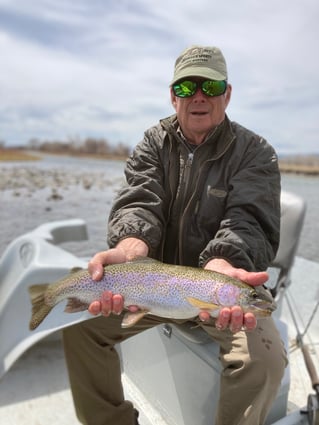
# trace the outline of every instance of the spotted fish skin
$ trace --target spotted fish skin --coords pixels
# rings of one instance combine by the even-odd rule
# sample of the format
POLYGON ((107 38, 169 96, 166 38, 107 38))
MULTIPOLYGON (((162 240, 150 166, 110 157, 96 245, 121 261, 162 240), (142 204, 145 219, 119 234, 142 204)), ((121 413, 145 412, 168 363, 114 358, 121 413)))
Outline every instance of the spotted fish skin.
POLYGON ((209 311, 212 316, 216 316, 221 307, 226 306, 240 305, 244 311, 252 311, 259 317, 269 316, 276 306, 269 292, 262 287, 254 288, 241 281, 219 273, 199 268, 166 264, 147 258, 139 258, 133 261, 119 264, 108 265, 104 269, 103 278, 97 282, 93 280, 87 270, 81 270, 71 273, 64 278, 54 283, 41 285, 34 285, 29 288, 33 308, 30 329, 34 329, 40 324, 55 305, 64 300, 68 300, 65 312, 73 312, 85 310, 92 301, 100 299, 103 291, 108 290, 120 294, 124 297, 124 306, 137 305, 141 311, 136 315, 130 313, 121 325, 125 327, 132 326, 145 314, 151 314, 165 318, 188 319, 197 316, 201 308, 209 311))

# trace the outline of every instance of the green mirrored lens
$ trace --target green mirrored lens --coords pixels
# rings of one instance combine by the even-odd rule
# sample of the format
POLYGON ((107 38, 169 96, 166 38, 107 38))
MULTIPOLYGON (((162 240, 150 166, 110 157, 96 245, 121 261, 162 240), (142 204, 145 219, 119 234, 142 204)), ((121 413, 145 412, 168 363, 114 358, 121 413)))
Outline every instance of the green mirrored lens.
POLYGON ((176 96, 181 97, 189 97, 194 95, 196 91, 197 87, 197 86, 196 82, 186 80, 179 83, 173 85, 173 89, 176 96))
POLYGON ((212 97, 215 96, 219 96, 225 93, 227 86, 227 81, 223 80, 222 81, 210 80, 206 80, 201 83, 189 80, 185 80, 180 82, 173 85, 173 90, 176 96, 184 98, 193 96, 196 92, 199 85, 203 93, 208 96, 212 97))
POLYGON ((227 85, 227 81, 220 81, 208 80, 203 82, 201 87, 204 94, 208 95, 209 96, 218 96, 224 94, 226 90, 227 85))

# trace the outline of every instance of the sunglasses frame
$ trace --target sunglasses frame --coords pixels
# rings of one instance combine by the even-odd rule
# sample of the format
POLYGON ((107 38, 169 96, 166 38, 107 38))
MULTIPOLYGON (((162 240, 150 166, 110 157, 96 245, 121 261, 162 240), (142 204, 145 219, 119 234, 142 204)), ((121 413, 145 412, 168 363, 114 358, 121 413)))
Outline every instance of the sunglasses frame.
MULTIPOLYGON (((191 79, 185 79, 178 81, 172 85, 172 89, 175 95, 176 96, 182 98, 188 98, 194 96, 198 90, 199 89, 200 89, 202 93, 209 97, 214 97, 222 95, 226 92, 227 86, 227 80, 211 80, 209 79, 198 81, 191 79), (208 95, 207 90, 203 85, 208 83, 218 83, 218 87, 222 82, 223 84, 223 91, 216 94, 209 94, 208 95), (190 94, 179 92, 178 91, 178 86, 180 86, 186 83, 190 83, 194 84, 193 90, 188 93, 190 94)), ((188 87, 186 89, 190 90, 188 87)))

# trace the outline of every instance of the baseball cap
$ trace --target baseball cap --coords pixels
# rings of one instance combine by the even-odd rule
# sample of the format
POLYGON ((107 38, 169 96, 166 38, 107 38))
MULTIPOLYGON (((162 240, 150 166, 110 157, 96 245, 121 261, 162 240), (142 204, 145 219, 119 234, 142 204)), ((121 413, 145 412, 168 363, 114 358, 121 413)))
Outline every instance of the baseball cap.
POLYGON ((183 78, 192 76, 201 77, 214 80, 227 80, 227 68, 225 59, 220 49, 213 46, 206 47, 194 45, 184 50, 175 62, 174 76, 171 85, 183 78))

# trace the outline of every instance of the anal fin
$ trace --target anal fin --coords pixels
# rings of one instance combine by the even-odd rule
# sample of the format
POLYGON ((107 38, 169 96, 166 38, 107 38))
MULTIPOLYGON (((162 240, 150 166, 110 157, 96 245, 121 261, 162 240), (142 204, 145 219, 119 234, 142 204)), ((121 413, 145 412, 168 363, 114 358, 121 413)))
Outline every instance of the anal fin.
POLYGON ((64 310, 64 312, 69 313, 71 313, 80 312, 88 309, 89 305, 88 303, 83 302, 77 298, 73 297, 75 298, 68 298, 68 301, 64 310))
POLYGON ((150 313, 146 310, 140 310, 136 312, 128 312, 125 314, 121 324, 122 329, 123 328, 128 328, 133 326, 147 314, 150 313))

